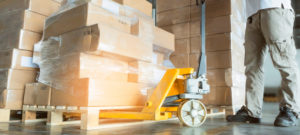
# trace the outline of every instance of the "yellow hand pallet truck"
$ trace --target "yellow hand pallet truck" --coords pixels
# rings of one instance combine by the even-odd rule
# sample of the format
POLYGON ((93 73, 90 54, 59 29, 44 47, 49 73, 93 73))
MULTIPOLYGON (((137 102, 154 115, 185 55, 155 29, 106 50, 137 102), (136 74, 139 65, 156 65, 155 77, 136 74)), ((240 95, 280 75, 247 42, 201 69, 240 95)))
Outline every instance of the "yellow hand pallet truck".
MULTIPOLYGON (((206 74, 206 65, 205 42, 205 0, 201 0, 202 16, 201 14, 202 22, 201 20, 202 45, 200 63, 197 75, 197 77, 193 76, 194 72, 194 68, 176 69, 171 69, 167 71, 142 110, 141 112, 112 111, 104 111, 100 113, 100 118, 110 118, 125 119, 148 120, 166 120, 172 118, 174 113, 178 116, 179 119, 184 125, 192 127, 199 127, 205 122, 207 115, 206 107, 200 100, 202 99, 204 94, 208 94, 210 92, 210 88, 207 83, 206 74)), ((198 6, 198 0, 196 0, 197 4, 198 6)))

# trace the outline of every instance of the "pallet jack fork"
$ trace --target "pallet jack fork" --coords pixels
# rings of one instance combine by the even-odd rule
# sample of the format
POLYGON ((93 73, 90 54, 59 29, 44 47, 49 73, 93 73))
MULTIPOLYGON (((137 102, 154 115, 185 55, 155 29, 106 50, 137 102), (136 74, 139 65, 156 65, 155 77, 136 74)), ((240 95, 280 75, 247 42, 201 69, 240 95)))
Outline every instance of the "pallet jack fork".
POLYGON ((206 107, 200 100, 202 99, 204 94, 208 94, 210 92, 210 88, 207 82, 206 75, 206 66, 205 43, 205 0, 201 0, 202 6, 202 16, 201 26, 202 40, 202 46, 201 57, 199 63, 199 67, 196 78, 193 76, 194 72, 194 68, 174 69, 167 70, 167 71, 158 85, 146 103, 141 112, 112 111, 106 111, 100 112, 100 118, 132 119, 141 120, 166 120, 172 118, 174 113, 178 116, 179 119, 184 125, 192 127, 199 127, 205 122, 207 115, 206 107))

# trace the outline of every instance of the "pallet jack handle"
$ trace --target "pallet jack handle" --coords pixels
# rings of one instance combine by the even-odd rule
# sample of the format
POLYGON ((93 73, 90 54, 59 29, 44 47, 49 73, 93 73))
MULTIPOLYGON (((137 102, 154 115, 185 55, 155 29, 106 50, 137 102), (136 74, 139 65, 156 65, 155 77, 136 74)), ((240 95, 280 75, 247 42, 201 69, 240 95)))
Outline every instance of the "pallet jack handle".
POLYGON ((196 4, 201 8, 201 12, 200 16, 201 20, 200 26, 201 28, 201 52, 199 60, 199 65, 197 73, 197 78, 199 78, 201 76, 206 75, 207 69, 206 50, 206 27, 205 29, 206 23, 206 0, 200 0, 201 2, 201 6, 199 3, 199 0, 197 0, 196 0, 196 4))

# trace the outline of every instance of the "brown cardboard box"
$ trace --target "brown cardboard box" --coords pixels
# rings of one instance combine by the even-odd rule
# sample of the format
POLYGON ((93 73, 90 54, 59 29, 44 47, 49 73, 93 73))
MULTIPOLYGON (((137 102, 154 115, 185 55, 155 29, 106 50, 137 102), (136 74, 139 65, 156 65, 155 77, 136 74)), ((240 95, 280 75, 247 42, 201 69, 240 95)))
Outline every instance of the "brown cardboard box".
POLYGON ((39 33, 42 33, 43 31, 44 22, 46 18, 47 17, 29 10, 24 10, 26 11, 13 11, 8 13, 2 14, 0 14, 0 27, 1 29, 0 34, 3 34, 10 31, 18 29, 22 29, 39 33))
POLYGON ((0 14, 1 14, 14 11, 17 10, 28 10, 41 14, 45 16, 50 16, 50 15, 58 10, 60 6, 61 5, 53 0, 2 0, 0 3, 0 14))
POLYGON ((155 1, 158 3, 156 3, 157 13, 158 13, 169 10, 178 8, 188 6, 191 4, 191 0, 159 0, 155 1))
POLYGON ((8 31, 4 32, 0 32, 4 34, 0 34, 0 49, 3 50, 7 50, 15 48, 19 49, 28 50, 32 51, 33 49, 34 44, 38 42, 41 38, 41 34, 30 31, 25 30, 21 29, 21 31, 18 27, 18 29, 12 29, 8 31))
POLYGON ((175 39, 181 39, 190 37, 190 23, 179 23, 181 24, 177 24, 168 26, 160 27, 163 29, 174 34, 175 35, 175 39))
POLYGON ((99 56, 81 53, 73 53, 57 58, 52 58, 44 60, 40 65, 40 70, 39 81, 48 84, 60 84, 64 85, 64 80, 71 80, 81 78, 92 78, 106 80, 112 80, 120 82, 126 82, 128 78, 128 63, 123 61, 115 60, 99 56))
POLYGON ((0 108, 3 109, 20 110, 22 110, 23 100, 24 90, 0 90, 0 108))
MULTIPOLYGON (((222 16, 232 15, 239 18, 244 17, 245 11, 245 6, 244 8, 245 1, 237 0, 207 0, 206 7, 206 17, 208 18, 212 18, 222 16)), ((196 16, 200 17, 199 15, 201 10, 199 7, 197 13, 196 10, 191 10, 195 12, 194 13, 192 16, 196 16)), ((192 0, 191 3, 192 7, 196 5, 196 1, 194 0, 192 0)))
POLYGON ((37 96, 35 89, 35 84, 37 83, 29 83, 25 85, 24 97, 23 104, 26 105, 34 105, 36 104, 36 100, 37 96))
POLYGON ((85 27, 62 35, 59 37, 61 38, 60 45, 60 52, 62 56, 70 52, 89 52, 98 55, 106 56, 124 60, 129 61, 139 60, 144 61, 151 62, 152 60, 153 47, 151 43, 147 43, 142 40, 136 36, 131 35, 127 33, 116 30, 107 26, 101 25, 98 28, 97 24, 89 27, 85 27))
POLYGON ((136 9, 142 12, 146 15, 148 16, 152 16, 152 4, 149 2, 145 0, 112 0, 119 3, 120 3, 120 4, 128 6, 136 9))
POLYGON ((173 51, 176 49, 174 48, 175 42, 175 36, 173 34, 166 31, 157 27, 154 27, 154 45, 159 46, 157 47, 165 48, 169 50, 173 51))
MULTIPOLYGON (((196 37, 191 37, 190 40, 191 45, 189 46, 191 46, 190 49, 190 53, 201 53, 201 43, 202 45, 201 41, 202 43, 201 38, 202 37, 198 36, 196 37)), ((209 46, 207 44, 206 42, 206 46, 209 46)))
MULTIPOLYGON (((161 27, 163 29, 174 34, 175 35, 175 39, 180 39, 187 38, 191 37, 200 36, 200 21, 194 21, 190 22, 181 23, 173 25, 172 25, 161 27)), ((206 27, 207 29, 209 28, 207 27, 206 27)), ((209 31, 208 29, 207 31, 209 31)))
POLYGON ((0 68, 11 68, 16 69, 31 70, 35 70, 39 67, 37 65, 32 63, 32 52, 30 51, 21 50, 17 49, 13 49, 13 50, 0 51, 0 68))
MULTIPOLYGON (((189 6, 185 6, 187 7, 177 8, 172 10, 168 10, 164 12, 158 13, 157 16, 157 26, 161 26, 159 27, 165 26, 172 25, 180 23, 182 23, 190 21, 191 18, 190 13, 191 7, 189 6)), ((200 17, 200 14, 199 15, 200 17)))
POLYGON ((153 84, 156 86, 160 81, 164 75, 167 69, 168 68, 166 68, 162 66, 156 65, 152 63, 143 62, 139 61, 140 62, 133 62, 129 63, 130 69, 131 69, 129 74, 128 77, 128 81, 131 82, 141 83, 148 84, 153 84))
POLYGON ((25 86, 25 84, 34 82, 36 78, 36 71, 30 70, 25 70, 7 69, 0 69, 0 88, 3 88, 17 90, 24 90, 25 86))
POLYGON ((228 69, 211 69, 207 71, 207 76, 208 82, 210 85, 211 86, 221 86, 238 87, 245 87, 246 81, 246 77, 244 72, 236 71, 235 71, 230 68, 228 69))
POLYGON ((227 33, 232 31, 231 24, 231 16, 223 16, 219 17, 211 18, 207 19, 206 26, 206 34, 209 35, 223 33, 227 33))
POLYGON ((207 67, 208 69, 225 68, 232 68, 235 70, 240 71, 244 71, 244 53, 239 52, 235 51, 234 52, 230 51, 220 51, 218 52, 208 52, 207 55, 207 67))
POLYGON ((190 42, 189 38, 185 39, 179 39, 175 40, 175 52, 173 53, 174 55, 185 54, 189 54, 190 52, 190 42))
POLYGON ((51 100, 51 106, 70 106, 91 107, 111 107, 134 106, 144 106, 147 96, 147 90, 141 84, 124 82, 100 80, 87 79, 83 79, 78 82, 74 83, 80 86, 74 86, 73 89, 56 90, 52 89, 51 100))
POLYGON ((43 38, 43 39, 47 39, 51 36, 56 36, 82 27, 91 25, 96 24, 105 24, 109 26, 128 33, 131 33, 131 27, 134 23, 134 19, 137 19, 135 18, 131 18, 125 17, 119 14, 119 12, 113 13, 115 12, 111 12, 105 8, 100 8, 102 7, 89 3, 85 3, 87 4, 80 5, 73 8, 69 10, 66 10, 54 16, 48 17, 45 23, 45 26, 43 38))
MULTIPOLYGON (((224 33, 220 34, 210 35, 206 37, 206 50, 207 52, 226 51, 232 50, 233 51, 244 52, 244 40, 236 36, 236 34, 232 33, 224 33)), ((191 48, 190 53, 200 53, 201 49, 201 37, 199 36, 195 37, 191 37, 190 40, 191 44, 191 48)))
POLYGON ((244 105, 245 103, 245 89, 244 87, 240 88, 236 87, 211 87, 210 92, 209 94, 205 95, 204 96, 203 100, 202 100, 205 105, 212 105, 225 106, 229 106, 244 105))
POLYGON ((37 105, 46 106, 50 105, 51 93, 51 87, 48 86, 41 83, 29 83, 31 84, 26 84, 26 86, 24 96, 24 100, 23 104, 26 105, 37 105))
POLYGON ((187 68, 191 67, 189 65, 189 54, 181 54, 179 55, 172 55, 171 54, 170 59, 176 68, 187 68))
MULTIPOLYGON (((178 8, 170 10, 165 11, 163 12, 157 13, 157 25, 161 27, 163 26, 174 25, 174 24, 190 22, 195 21, 200 21, 201 19, 201 9, 199 6, 195 5, 190 5, 192 6, 185 6, 178 8)), ((210 14, 208 13, 207 13, 208 15, 210 14)))
POLYGON ((230 50, 235 51, 242 52, 246 51, 244 49, 244 40, 238 37, 233 33, 221 33, 223 34, 218 34, 207 36, 206 45, 206 51, 210 52, 219 51, 225 51, 230 50))

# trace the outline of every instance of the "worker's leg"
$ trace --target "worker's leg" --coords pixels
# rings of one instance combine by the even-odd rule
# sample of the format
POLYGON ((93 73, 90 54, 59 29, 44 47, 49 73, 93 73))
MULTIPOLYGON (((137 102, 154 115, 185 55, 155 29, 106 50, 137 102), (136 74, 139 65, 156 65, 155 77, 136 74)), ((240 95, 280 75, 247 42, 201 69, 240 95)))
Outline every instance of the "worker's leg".
POLYGON ((232 115, 227 117, 227 121, 232 122, 242 122, 259 123, 261 115, 263 100, 264 86, 264 82, 263 77, 264 79, 263 65, 267 48, 265 40, 261 31, 260 22, 260 17, 259 13, 248 19, 245 38, 245 61, 247 81, 246 82, 246 103, 247 107, 244 107, 239 110, 236 115, 232 115))
POLYGON ((250 116, 257 118, 261 118, 262 112, 263 99, 264 87, 264 76, 263 65, 265 58, 267 50, 267 48, 265 40, 261 31, 260 24, 260 16, 258 13, 256 16, 252 17, 252 22, 248 20, 247 29, 246 27, 245 44, 245 54, 246 78, 247 76, 246 85, 246 105, 250 112, 250 116))
POLYGON ((299 106, 300 91, 299 84, 299 73, 296 61, 296 49, 293 37, 293 30, 295 15, 293 11, 288 9, 283 9, 277 8, 279 9, 273 9, 267 10, 262 12, 262 25, 263 33, 269 46, 271 56, 275 67, 280 71, 282 78, 282 84, 280 94, 282 98, 280 106, 281 106, 281 112, 286 111, 292 111, 295 113, 300 113, 299 106))

